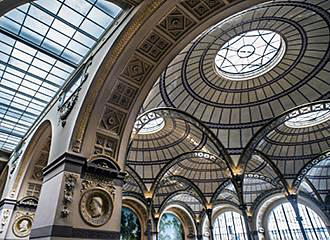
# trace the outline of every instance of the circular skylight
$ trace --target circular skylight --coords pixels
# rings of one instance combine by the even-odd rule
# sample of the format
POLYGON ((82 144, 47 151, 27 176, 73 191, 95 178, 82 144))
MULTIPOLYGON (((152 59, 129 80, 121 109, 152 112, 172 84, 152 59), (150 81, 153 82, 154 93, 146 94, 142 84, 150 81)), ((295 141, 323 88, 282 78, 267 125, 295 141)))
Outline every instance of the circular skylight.
POLYGON ((277 65, 284 55, 285 49, 285 43, 282 37, 275 32, 267 30, 254 30, 246 32, 234 37, 224 44, 217 54, 215 60, 215 65, 218 73, 224 78, 232 80, 245 80, 259 76, 267 72, 277 65))
MULTIPOLYGON (((314 126, 324 122, 328 120, 330 120, 330 109, 323 109, 325 110, 313 111, 301 114, 297 113, 297 116, 294 117, 289 119, 285 122, 285 125, 292 128, 302 128, 314 126)), ((295 112, 291 113, 295 115, 295 112)))
MULTIPOLYGON (((138 134, 150 134, 155 133, 159 131, 165 126, 165 121, 163 117, 157 116, 157 118, 154 118, 149 121, 139 130, 138 129, 138 134)), ((140 122, 136 122, 135 124, 135 128, 139 128, 140 122)))

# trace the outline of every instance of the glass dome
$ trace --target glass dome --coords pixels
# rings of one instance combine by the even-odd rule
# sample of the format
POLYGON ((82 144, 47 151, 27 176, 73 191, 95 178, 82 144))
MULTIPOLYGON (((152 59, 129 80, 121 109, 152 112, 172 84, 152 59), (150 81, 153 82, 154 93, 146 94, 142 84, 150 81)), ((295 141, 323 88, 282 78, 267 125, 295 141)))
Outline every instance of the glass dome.
POLYGON ((322 109, 324 110, 315 111, 311 111, 304 113, 303 114, 294 112, 291 114, 293 115, 296 113, 298 115, 294 117, 289 119, 285 122, 286 126, 293 128, 302 128, 314 126, 322 123, 325 122, 330 119, 330 109, 322 109))
POLYGON ((285 43, 282 37, 278 33, 268 30, 253 30, 238 35, 226 42, 218 52, 215 58, 215 64, 218 74, 226 79, 239 81, 240 80, 245 80, 263 75, 279 63, 285 52, 285 43))
POLYGON ((135 126, 133 130, 133 133, 144 134, 152 134, 157 132, 161 130, 165 126, 165 122, 164 118, 152 113, 151 113, 149 114, 148 115, 147 122, 143 125, 141 121, 136 121, 135 126), (142 125, 142 129, 141 127, 142 125))

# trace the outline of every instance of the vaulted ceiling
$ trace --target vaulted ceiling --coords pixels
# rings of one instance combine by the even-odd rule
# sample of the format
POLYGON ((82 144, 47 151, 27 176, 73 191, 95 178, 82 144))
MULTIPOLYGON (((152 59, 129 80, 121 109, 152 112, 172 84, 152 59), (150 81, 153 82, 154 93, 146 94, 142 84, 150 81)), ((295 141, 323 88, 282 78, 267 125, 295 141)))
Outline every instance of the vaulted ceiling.
MULTIPOLYGON (((182 49, 165 69, 153 86, 141 109, 132 134, 130 147, 127 156, 127 162, 129 169, 139 176, 144 189, 154 194, 154 204, 158 207, 171 201, 184 203, 189 202, 193 211, 205 209, 206 205, 197 207, 204 202, 231 202, 237 205, 241 204, 237 191, 237 186, 231 182, 238 175, 244 175, 242 199, 250 207, 268 194, 291 191, 298 179, 298 175, 309 163, 329 149, 330 101, 329 63, 330 51, 330 5, 328 1, 282 1, 278 0, 260 4, 230 17, 207 29, 182 49)), ((307 176, 302 177, 316 186, 311 187, 305 183, 301 185, 302 191, 319 190, 323 198, 328 194, 329 177, 325 161, 306 170, 307 176)))
POLYGON ((33 124, 60 89, 65 85, 88 55, 90 51, 94 49, 97 43, 109 29, 122 12, 121 8, 108 1, 100 0, 93 1, 89 0, 70 0, 58 1, 37 0, 31 1, 8 12, 0 18, 0 151, 11 152, 19 143, 33 124))

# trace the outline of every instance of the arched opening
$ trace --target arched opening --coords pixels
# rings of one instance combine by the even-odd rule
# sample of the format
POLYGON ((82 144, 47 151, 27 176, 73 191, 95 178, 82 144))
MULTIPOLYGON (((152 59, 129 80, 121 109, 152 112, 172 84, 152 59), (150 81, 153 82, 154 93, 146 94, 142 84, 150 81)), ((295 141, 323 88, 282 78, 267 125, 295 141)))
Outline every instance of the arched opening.
POLYGON ((11 230, 7 236, 10 239, 24 238, 29 236, 34 220, 43 181, 43 168, 47 166, 48 163, 52 140, 52 129, 50 121, 44 121, 35 132, 34 136, 32 137, 18 166, 18 171, 12 173, 17 175, 11 192, 18 200, 13 212, 13 216, 11 220, 11 230))
MULTIPOLYGON (((286 202, 287 203, 282 203, 273 208, 267 217, 267 225, 269 237, 271 240, 284 239, 289 237, 294 240, 303 239, 303 236, 297 220, 296 215, 293 208, 290 203, 286 202)), ((303 223, 304 229, 309 239, 325 240, 330 238, 330 236, 324 223, 320 216, 314 211, 310 208, 304 204, 298 203, 299 210, 301 218, 303 223)))
POLYGON ((235 239, 246 240, 248 239, 243 217, 240 213, 231 209, 227 209, 216 217, 213 224, 213 232, 214 240, 228 240, 235 239))
POLYGON ((121 233, 120 240, 141 240, 141 235, 142 233, 141 228, 141 224, 138 217, 135 212, 131 209, 127 207, 123 207, 122 209, 121 220, 121 230, 120 228, 121 233))
POLYGON ((159 240, 184 240, 184 230, 183 225, 180 219, 174 214, 170 212, 165 212, 162 216, 159 223, 159 234, 158 236, 159 240))

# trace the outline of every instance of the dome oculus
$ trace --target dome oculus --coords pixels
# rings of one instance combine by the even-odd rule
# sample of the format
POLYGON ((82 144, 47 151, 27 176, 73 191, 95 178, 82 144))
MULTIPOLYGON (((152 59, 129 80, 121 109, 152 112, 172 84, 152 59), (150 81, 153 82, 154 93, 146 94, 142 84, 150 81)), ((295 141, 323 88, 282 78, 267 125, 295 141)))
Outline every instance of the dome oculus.
MULTIPOLYGON (((302 128, 314 126, 330 120, 330 108, 317 109, 310 109, 308 107, 301 109, 306 112, 302 112, 298 110, 297 110, 291 113, 289 117, 292 117, 286 121, 285 125, 292 128, 302 128)), ((314 105, 316 106, 312 106, 315 108, 321 107, 323 105, 314 105)))
POLYGON ((279 63, 283 56, 285 51, 285 43, 282 37, 275 32, 268 30, 252 30, 254 31, 249 31, 236 36, 226 42, 218 52, 215 58, 215 64, 218 74, 223 77, 230 80, 245 80, 259 76, 267 72, 279 63))
MULTIPOLYGON (((138 130, 138 134, 152 134, 157 132, 161 130, 165 126, 165 122, 164 118, 160 117, 161 116, 156 116, 156 118, 154 118, 147 122, 143 127, 138 130)), ((135 123, 135 128, 139 128, 140 123, 138 122, 135 123)), ((135 132, 137 132, 136 129, 135 132)))

